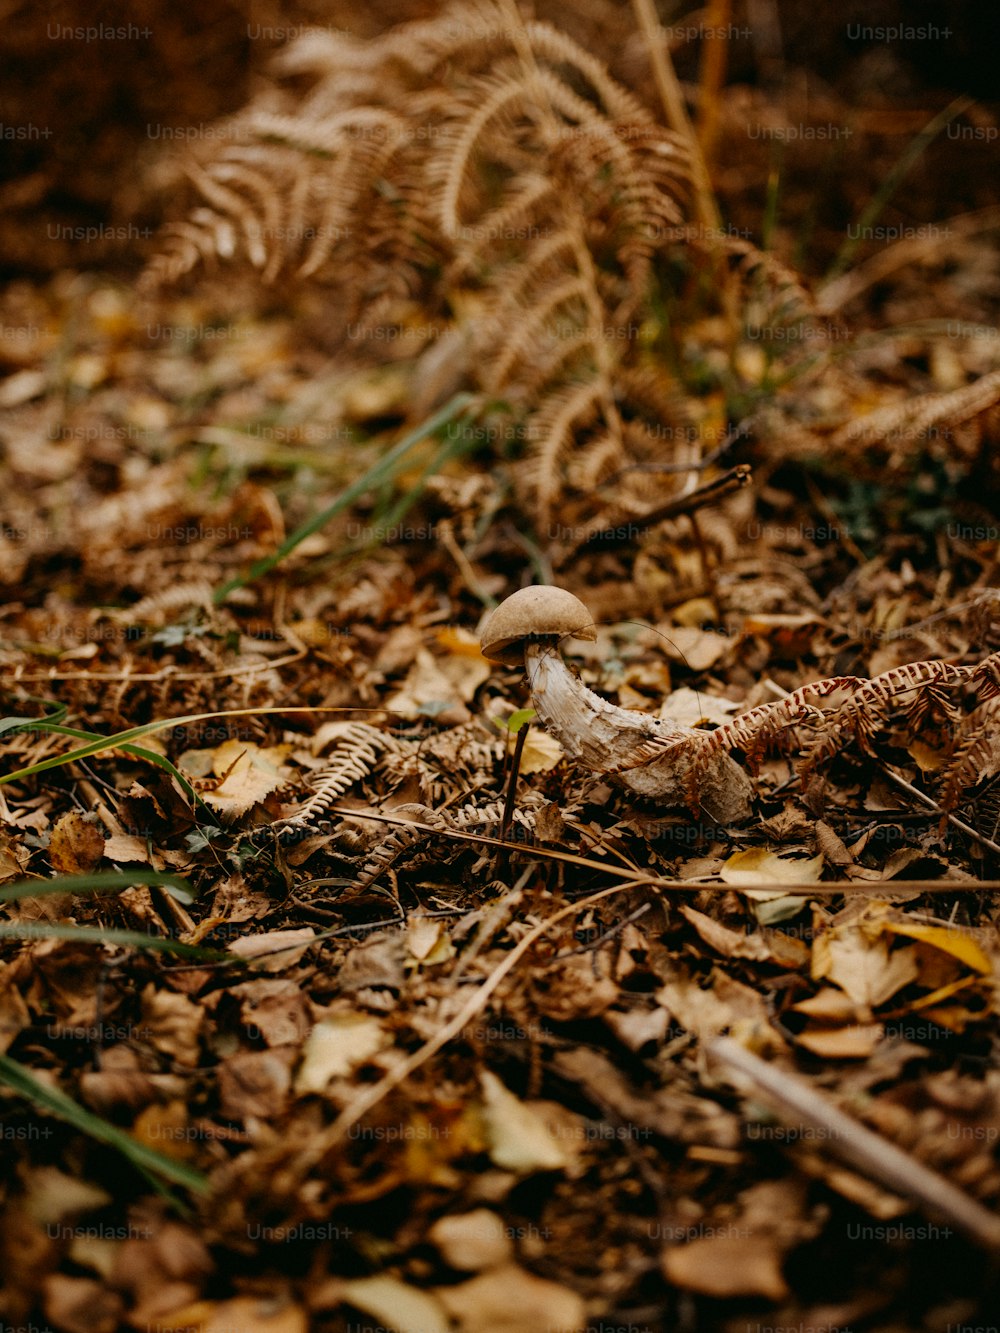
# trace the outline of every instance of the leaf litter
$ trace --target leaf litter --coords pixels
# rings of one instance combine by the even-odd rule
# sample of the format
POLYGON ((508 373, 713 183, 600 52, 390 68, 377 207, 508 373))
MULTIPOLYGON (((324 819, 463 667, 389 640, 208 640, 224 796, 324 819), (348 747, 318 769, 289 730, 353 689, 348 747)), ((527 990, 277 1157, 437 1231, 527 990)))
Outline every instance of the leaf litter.
MULTIPOLYGON (((564 645, 586 685, 622 705, 693 727, 721 728, 818 680, 871 678, 929 660, 973 667, 1000 646, 995 582, 995 408, 952 397, 993 372, 979 339, 935 341, 918 327, 859 348, 854 365, 798 366, 782 392, 756 337, 740 340, 730 397, 758 397, 751 487, 606 550, 577 554, 566 531, 646 518, 633 489, 614 494, 615 467, 642 477, 649 434, 629 398, 632 456, 598 432, 548 476, 523 475, 502 451, 434 462, 436 439, 303 541, 264 578, 244 578, 394 444, 433 368, 419 356, 380 366, 331 355, 298 332, 309 294, 263 314, 218 281, 155 297, 163 326, 231 331, 171 350, 148 345, 129 291, 111 276, 62 274, 3 293, 9 324, 37 329, 1 386, 9 474, 0 557, 5 712, 36 724, 59 702, 79 729, 108 736, 149 720, 211 715, 146 738, 146 756, 119 747, 38 773, 18 774, 78 743, 39 726, 5 730, 0 888, 115 868, 133 879, 116 893, 4 897, 0 1024, 3 1054, 143 1146, 206 1177, 207 1194, 164 1197, 162 1180, 4 1084, 3 1319, 95 1333, 119 1327, 286 1333, 369 1322, 403 1330, 743 1327, 747 1321, 893 1330, 973 1321, 996 1293, 979 1253, 997 1242, 973 1207, 995 1215, 1000 1199, 996 976, 997 769, 993 700, 939 674, 792 712, 773 733, 744 733, 756 817, 732 827, 642 802, 575 766, 555 739, 529 718, 510 821, 503 820, 515 738, 500 727, 528 702, 519 673, 492 670, 477 648, 483 608, 525 582, 559 582, 580 592, 601 627, 597 645, 564 645), (859 1150, 859 1129, 904 1155, 921 1187, 881 1174, 859 1150), (730 1082, 716 1070, 722 1038, 785 1079, 769 1102, 758 1064, 730 1082), (193 960, 126 946, 101 933, 124 927, 203 948, 193 960), (142 875, 145 869, 182 871, 196 891, 187 904, 142 875), (91 941, 16 936, 14 930, 89 926, 91 941), (197 807, 155 753, 189 779, 197 807)), ((997 250, 980 237, 948 266, 889 276, 879 299, 921 320, 947 312, 988 328, 997 250)), ((726 363, 724 321, 693 313, 686 337, 694 382, 726 363)), ((733 415, 720 389, 686 404, 704 429, 733 415)), ((409 302, 382 327, 418 334, 441 314, 409 302)), ((466 253, 451 272, 455 311, 470 303, 466 253)), ((496 417, 473 427, 488 442, 525 429, 496 417)))

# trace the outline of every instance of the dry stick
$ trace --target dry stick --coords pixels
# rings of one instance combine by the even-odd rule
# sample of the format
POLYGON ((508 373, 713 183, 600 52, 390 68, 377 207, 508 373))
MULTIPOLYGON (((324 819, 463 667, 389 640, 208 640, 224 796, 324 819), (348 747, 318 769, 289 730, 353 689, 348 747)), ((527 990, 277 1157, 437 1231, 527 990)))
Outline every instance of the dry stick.
POLYGON ((832 1154, 900 1196, 912 1200, 926 1210, 945 1217, 972 1240, 987 1249, 1000 1249, 1000 1218, 939 1174, 838 1108, 827 1096, 820 1094, 802 1080, 751 1053, 731 1037, 719 1037, 708 1044, 706 1053, 726 1070, 748 1081, 753 1094, 772 1105, 785 1121, 813 1128, 832 1154))
POLYGON ((519 730, 515 743, 514 752, 512 758, 508 786, 503 809, 500 831, 500 839, 505 841, 508 835, 513 815, 516 791, 516 786, 526 737, 530 727, 530 723, 524 723, 519 730))
MULTIPOLYGON (((718 879, 702 878, 675 880, 640 872, 551 848, 520 843, 504 842, 497 838, 462 830, 440 827, 378 812, 371 812, 332 805, 324 812, 357 821, 373 821, 423 831, 431 835, 452 840, 502 849, 532 858, 565 863, 627 879, 632 886, 678 891, 699 892, 707 889, 729 893, 733 886, 718 879)), ((834 881, 758 884, 755 888, 780 890, 783 894, 813 896, 844 894, 854 896, 868 895, 876 899, 879 892, 917 891, 923 893, 1000 892, 1000 879, 984 880, 971 878, 967 880, 871 880, 859 881, 844 879, 834 881)))
POLYGON ((700 221, 710 234, 721 235, 721 221, 704 158, 686 110, 682 93, 671 60, 665 50, 665 33, 659 22, 652 0, 633 0, 633 6, 648 52, 655 80, 669 126, 686 141, 692 156, 696 201, 700 221))
POLYGON ((583 554, 595 549, 607 549, 625 545, 649 528, 659 523, 684 514, 693 514, 697 509, 716 503, 750 483, 752 472, 749 464, 740 464, 713 481, 671 501, 644 515, 630 519, 627 524, 600 530, 589 535, 578 549, 577 554, 583 554))
POLYGON ((356 1123, 438 1051, 461 1032, 464 1027, 481 1012, 489 998, 537 940, 566 917, 576 914, 603 899, 629 889, 631 882, 613 886, 567 906, 536 926, 520 941, 462 1007, 456 1015, 427 1042, 375 1084, 367 1088, 346 1107, 332 1124, 318 1136, 299 1160, 306 1170, 318 1164, 329 1150, 341 1141, 356 1123))
POLYGON ((943 816, 952 825, 988 849, 1000 854, 1000 845, 951 813, 944 811, 940 804, 911 784, 887 764, 883 764, 882 769, 886 776, 900 788, 916 798, 936 813, 943 816))
POLYGON ((700 72, 698 137, 706 168, 710 173, 719 131, 719 112, 721 101, 721 91, 725 76, 728 48, 728 37, 732 16, 731 0, 709 0, 700 72))
POLYGON ((166 680, 175 681, 226 678, 266 671, 298 661, 305 655, 306 649, 270 661, 208 671, 177 671, 171 665, 152 673, 118 672, 109 673, 80 671, 76 672, 46 672, 24 673, 15 665, 11 683, 60 681, 81 679, 99 682, 136 682, 166 680))

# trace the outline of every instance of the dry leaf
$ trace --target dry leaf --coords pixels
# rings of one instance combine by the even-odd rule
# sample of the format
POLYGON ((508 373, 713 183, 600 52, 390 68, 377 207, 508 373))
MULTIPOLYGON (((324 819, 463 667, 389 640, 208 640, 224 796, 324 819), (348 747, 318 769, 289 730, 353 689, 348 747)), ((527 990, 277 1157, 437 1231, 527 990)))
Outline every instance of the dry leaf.
POLYGON ((860 1024, 838 1028, 811 1027, 797 1035, 797 1042, 815 1054, 827 1059, 862 1059, 870 1056, 884 1036, 883 1025, 877 1024, 860 1024))
POLYGON ((491 1158, 496 1165, 520 1174, 561 1169, 568 1164, 568 1156, 539 1116, 528 1106, 516 1098, 492 1072, 486 1070, 481 1076, 484 1112, 491 1158))
POLYGON ((539 727, 531 727, 523 745, 520 762, 520 773, 527 775, 538 772, 547 772, 556 767, 563 757, 563 750, 560 743, 539 727))
POLYGON ((93 871, 105 855, 105 839, 99 827, 92 821, 76 811, 69 811, 59 819, 52 831, 49 848, 49 857, 54 871, 64 874, 80 874, 93 871))
POLYGON ((773 885, 810 883, 819 882, 823 868, 823 859, 821 855, 810 858, 785 856, 765 847, 754 847, 731 855, 724 864, 720 872, 722 881, 735 886, 756 889, 765 888, 773 885))
POLYGON ((783 1300, 789 1292, 781 1271, 781 1249, 776 1238, 764 1234, 738 1235, 719 1234, 699 1237, 687 1244, 667 1247, 661 1264, 666 1278, 676 1286, 720 1299, 742 1296, 761 1296, 773 1301, 783 1300))
POLYGON ((579 1333, 586 1323, 586 1307, 582 1298, 568 1288, 538 1277, 515 1264, 506 1264, 456 1286, 438 1288, 439 1299, 457 1323, 461 1333, 538 1333, 579 1333))
POLYGON ((344 1077, 392 1042, 379 1019, 355 1012, 339 1011, 329 1013, 316 1023, 304 1045, 302 1062, 295 1077, 296 1094, 322 1093, 332 1079, 344 1077))
POLYGON ((974 970, 985 975, 992 973, 992 963, 972 936, 954 927, 929 925, 905 920, 888 920, 883 923, 883 930, 890 934, 903 935, 950 955, 974 970))
POLYGON ((881 937, 873 939, 858 925, 834 926, 830 932, 820 935, 814 940, 812 954, 812 977, 817 980, 825 979, 841 987, 856 1004, 870 1008, 877 1008, 904 987, 917 979, 919 972, 916 951, 912 946, 891 951, 887 942, 881 937))
POLYGON ((460 1215, 450 1215, 439 1218, 430 1229, 428 1237, 438 1249, 446 1263, 453 1268, 469 1272, 478 1272, 505 1262, 513 1257, 513 1244, 500 1217, 490 1209, 479 1208, 460 1215))
POLYGON ((344 1300, 375 1319, 380 1325, 397 1333, 449 1333, 449 1322, 443 1308, 433 1295, 386 1274, 353 1280, 345 1284, 343 1291, 344 1300))
POLYGON ((146 1039, 159 1050, 181 1065, 198 1066, 200 1046, 199 1036, 206 1016, 203 1008, 185 996, 166 990, 159 990, 151 983, 142 994, 142 1010, 143 1024, 147 1030, 146 1039))
POLYGON ((255 966, 267 971, 283 972, 300 960, 315 938, 315 931, 310 927, 267 932, 260 934, 244 936, 230 943, 229 952, 239 957, 253 961, 255 966))
POLYGON ((792 967, 802 966, 808 961, 809 953, 807 946, 801 940, 775 932, 770 938, 766 938, 761 931, 751 934, 730 929, 686 905, 681 905, 680 912, 694 927, 707 944, 725 957, 750 959, 792 967))
MULTIPOLYGON (((216 783, 201 781, 201 798, 226 821, 236 819, 290 780, 291 772, 284 761, 292 747, 286 744, 263 748, 250 741, 229 739, 210 753, 211 772, 220 780, 216 783)), ((179 768, 190 773, 203 765, 193 757, 205 752, 189 751, 180 757, 179 768)))

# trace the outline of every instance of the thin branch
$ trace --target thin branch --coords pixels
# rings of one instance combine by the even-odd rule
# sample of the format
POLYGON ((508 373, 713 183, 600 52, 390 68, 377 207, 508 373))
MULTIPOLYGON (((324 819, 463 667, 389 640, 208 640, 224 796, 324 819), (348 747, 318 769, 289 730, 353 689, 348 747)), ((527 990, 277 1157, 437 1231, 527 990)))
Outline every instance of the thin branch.
POLYGON ((578 554, 620 547, 632 541, 644 531, 661 522, 686 514, 693 514, 697 509, 718 503, 724 498, 751 483, 751 467, 747 464, 740 464, 708 484, 677 498, 642 516, 629 518, 628 523, 600 530, 589 535, 578 549, 578 554))
POLYGON ((432 1038, 375 1084, 364 1089, 341 1113, 334 1122, 315 1139, 298 1160, 306 1172, 321 1161, 328 1151, 342 1141, 350 1129, 391 1092, 455 1037, 482 1011, 491 995, 537 941, 561 921, 586 909, 605 898, 624 891, 631 886, 627 883, 615 885, 565 907, 546 920, 541 922, 524 936, 448 1023, 443 1026, 432 1038))
POLYGON ((991 1250, 1000 1250, 1000 1218, 945 1178, 838 1108, 832 1101, 798 1077, 751 1053, 731 1037, 714 1038, 706 1049, 710 1059, 715 1061, 730 1075, 735 1074, 737 1086, 748 1083, 751 1094, 772 1105, 787 1124, 806 1126, 817 1131, 815 1142, 821 1142, 827 1151, 894 1193, 912 1201, 931 1214, 943 1216, 977 1244, 991 1250))

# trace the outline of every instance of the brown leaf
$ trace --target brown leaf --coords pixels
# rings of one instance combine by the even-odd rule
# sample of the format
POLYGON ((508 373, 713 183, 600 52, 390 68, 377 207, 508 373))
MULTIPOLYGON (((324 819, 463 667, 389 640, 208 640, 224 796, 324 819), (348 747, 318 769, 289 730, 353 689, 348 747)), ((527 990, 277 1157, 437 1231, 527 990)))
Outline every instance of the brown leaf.
POLYGON ((181 1065, 196 1066, 199 1062, 200 1045, 199 1036, 206 1015, 202 1007, 184 996, 170 991, 159 990, 151 983, 142 994, 143 1021, 148 1030, 148 1040, 159 1050, 181 1065))
POLYGON ((814 938, 812 954, 812 975, 816 980, 825 979, 841 987, 858 1005, 876 1008, 918 977, 919 971, 915 947, 906 947, 890 951, 888 942, 881 934, 874 937, 859 923, 845 922, 814 938))
POLYGON ((225 1117, 245 1121, 248 1117, 267 1118, 281 1115, 285 1108, 291 1084, 291 1071, 297 1052, 290 1047, 276 1050, 243 1053, 232 1057, 219 1067, 218 1076, 221 1114, 225 1117))
POLYGON ((45 1279, 43 1291, 43 1307, 47 1318, 63 1333, 115 1333, 120 1326, 123 1305, 120 1297, 97 1280, 55 1273, 45 1279))
POLYGON ((775 1237, 762 1234, 740 1235, 704 1235, 685 1245, 668 1247, 663 1256, 662 1265, 665 1277, 676 1286, 720 1299, 742 1296, 761 1296, 776 1302, 785 1299, 789 1291, 781 1272, 781 1249, 775 1237))
POLYGON ((726 958, 743 958, 794 967, 803 966, 809 959, 809 950, 803 942, 791 936, 783 936, 779 931, 766 938, 761 931, 750 934, 730 929, 686 905, 681 905, 680 912, 695 928, 706 943, 726 958))
POLYGON ((588 955, 578 955, 566 959, 536 975, 532 983, 532 990, 538 1007, 545 1015, 558 1021, 570 1021, 575 1018, 594 1017, 602 1013, 618 998, 619 988, 609 977, 601 975, 595 976, 592 958, 588 955))
POLYGON ((287 979, 260 978, 232 988, 229 993, 241 1003, 240 1017, 248 1036, 261 1039, 270 1047, 299 1044, 306 1039, 313 1025, 312 1011, 308 999, 296 983, 287 979))
POLYGON ((93 871, 103 858, 105 850, 105 840, 98 826, 78 812, 70 811, 63 815, 52 830, 49 848, 49 857, 54 870, 64 874, 80 874, 93 871))
POLYGON ((797 1039, 800 1045, 826 1059, 864 1059, 870 1056, 883 1037, 883 1026, 877 1024, 859 1024, 837 1028, 811 1027, 799 1034, 797 1039))
MULTIPOLYGON (((209 770, 220 780, 204 783, 203 798, 224 820, 233 820, 245 813, 289 780, 291 773, 284 761, 291 748, 288 744, 263 748, 250 741, 228 739, 208 755, 209 770)), ((180 767, 199 767, 193 757, 206 752, 189 751, 180 758, 180 767)))
POLYGON ((506 1264, 459 1285, 437 1288, 437 1295, 463 1333, 537 1333, 544 1329, 548 1333, 577 1333, 586 1323, 586 1307, 582 1298, 565 1286, 537 1277, 515 1264, 506 1264))
POLYGON ((468 1272, 476 1272, 497 1266, 513 1257, 513 1245, 507 1230, 498 1214, 488 1208, 478 1208, 466 1213, 443 1216, 436 1221, 428 1233, 428 1237, 451 1267, 468 1272))

